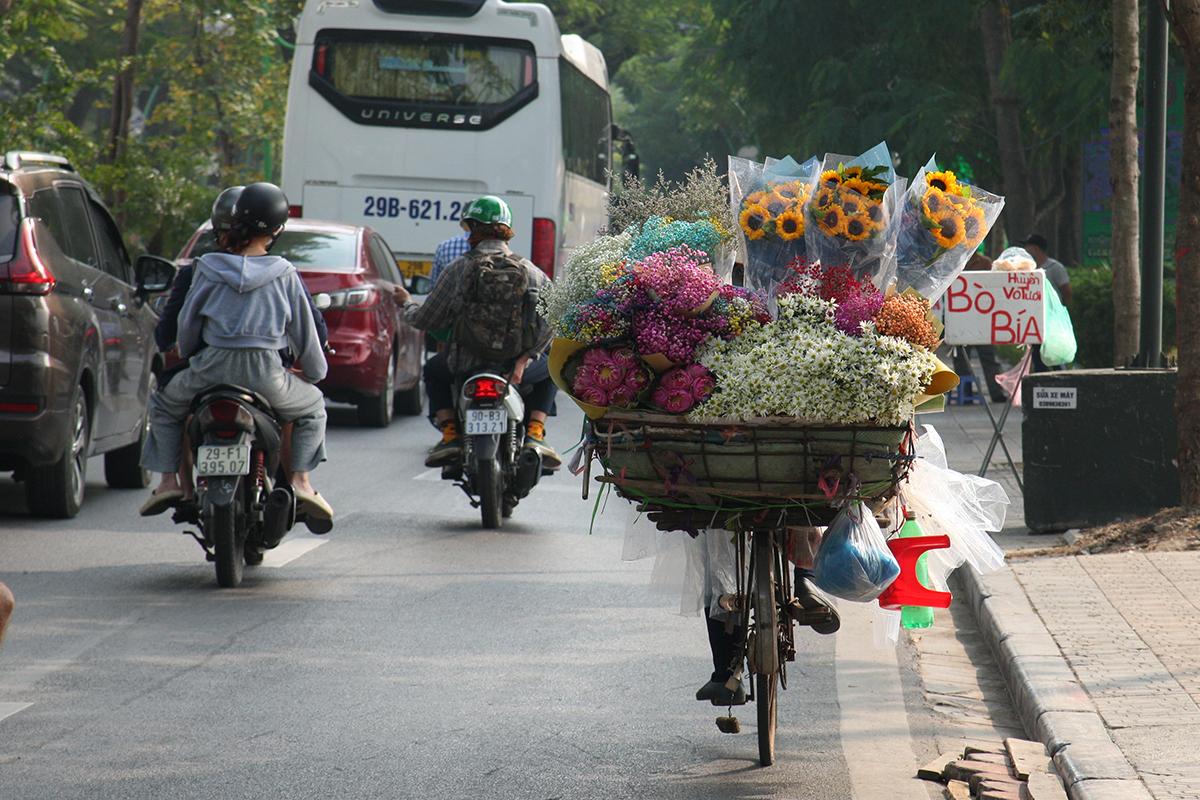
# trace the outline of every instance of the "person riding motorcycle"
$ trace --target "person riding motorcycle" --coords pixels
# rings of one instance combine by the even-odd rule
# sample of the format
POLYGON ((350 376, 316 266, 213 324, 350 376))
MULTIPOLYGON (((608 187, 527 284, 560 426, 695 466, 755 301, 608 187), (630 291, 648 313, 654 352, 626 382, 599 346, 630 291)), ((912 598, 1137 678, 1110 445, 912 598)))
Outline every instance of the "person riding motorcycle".
MULTIPOLYGON (((415 302, 405 287, 396 287, 395 297, 403 305, 406 322, 423 331, 453 328, 450 347, 428 359, 423 373, 433 421, 442 433, 442 440, 429 451, 425 464, 431 468, 455 463, 461 456, 461 442, 452 393, 454 378, 482 368, 498 369, 509 375, 511 383, 520 385, 529 410, 524 447, 538 451, 546 468, 555 469, 561 466, 561 458, 545 441, 545 422, 553 407, 557 390, 549 375, 546 349, 552 336, 549 326, 533 311, 533 299, 551 280, 531 262, 512 253, 507 243, 513 236, 511 210, 499 197, 484 196, 471 203, 462 217, 468 229, 471 250, 447 266, 423 305, 415 302), (474 293, 482 263, 519 262, 525 269, 527 290, 524 297, 511 298, 511 302, 522 304, 524 331, 518 331, 523 346, 500 363, 479 353, 471 344, 472 325, 488 324, 478 316, 482 310, 474 293)), ((498 318, 506 315, 506 309, 496 309, 498 318)))
POLYGON ((288 200, 274 184, 257 183, 246 186, 233 204, 233 223, 217 233, 222 251, 205 254, 195 264, 193 281, 178 318, 178 349, 190 363, 163 390, 152 395, 149 405, 150 429, 142 454, 141 466, 162 474, 162 481, 142 507, 142 515, 155 515, 180 502, 187 494, 176 478, 180 462, 183 425, 195 396, 213 386, 230 383, 261 394, 281 420, 293 422, 291 480, 296 499, 310 517, 332 520, 333 510, 312 486, 308 475, 325 457, 324 445, 326 417, 322 392, 314 386, 328 371, 308 293, 293 264, 268 252, 288 218, 288 200), (296 367, 304 379, 283 367, 279 351, 289 347, 296 355, 296 367))

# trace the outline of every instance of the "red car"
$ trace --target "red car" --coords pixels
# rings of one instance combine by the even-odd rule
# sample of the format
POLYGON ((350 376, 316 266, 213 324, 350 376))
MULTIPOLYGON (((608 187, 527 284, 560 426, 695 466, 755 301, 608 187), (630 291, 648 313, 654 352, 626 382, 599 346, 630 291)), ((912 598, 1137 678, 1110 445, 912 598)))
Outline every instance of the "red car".
MULTIPOLYGON (((328 376, 318 385, 331 400, 356 404, 361 425, 387 427, 395 414, 420 415, 422 408, 421 377, 424 336, 402 320, 402 309, 393 301, 392 287, 404 281, 388 244, 370 228, 310 219, 291 219, 270 252, 295 264, 311 295, 328 294, 332 304, 323 312, 329 333, 328 376)), ((209 223, 202 225, 178 256, 179 267, 217 247, 209 223)))

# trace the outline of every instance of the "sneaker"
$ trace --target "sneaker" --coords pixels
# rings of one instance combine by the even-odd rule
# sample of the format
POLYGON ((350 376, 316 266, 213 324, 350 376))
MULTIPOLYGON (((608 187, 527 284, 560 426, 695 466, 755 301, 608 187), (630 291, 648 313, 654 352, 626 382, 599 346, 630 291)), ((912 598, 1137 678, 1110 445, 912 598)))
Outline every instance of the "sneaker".
POLYGON ((453 421, 448 421, 442 425, 442 439, 439 443, 429 450, 425 462, 426 467, 441 467, 458 462, 461 458, 461 443, 457 428, 457 424, 453 421))
POLYGON ((527 429, 524 447, 535 450, 541 456, 544 469, 557 470, 562 464, 561 458, 554 449, 545 443, 545 432, 544 423, 537 421, 531 421, 527 429))
POLYGON ((736 690, 731 690, 721 681, 711 680, 696 692, 696 700, 701 701, 710 701, 712 705, 717 706, 743 705, 747 703, 747 693, 744 684, 739 684, 736 690))

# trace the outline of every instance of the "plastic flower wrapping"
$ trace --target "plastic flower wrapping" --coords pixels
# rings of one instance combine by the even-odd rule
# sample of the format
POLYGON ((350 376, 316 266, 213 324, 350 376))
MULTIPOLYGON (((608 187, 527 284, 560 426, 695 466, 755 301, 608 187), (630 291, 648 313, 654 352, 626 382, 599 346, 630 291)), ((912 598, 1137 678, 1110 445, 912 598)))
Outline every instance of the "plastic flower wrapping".
POLYGON ((951 170, 939 170, 933 158, 918 173, 904 198, 897 242, 897 281, 899 289, 912 288, 932 302, 936 302, 951 284, 983 241, 1003 208, 1004 199, 961 181, 951 170))
POLYGON ((768 292, 786 276, 786 264, 794 258, 803 258, 806 253, 805 233, 807 224, 805 210, 814 189, 820 162, 814 157, 801 164, 790 157, 782 159, 769 159, 763 164, 736 157, 729 158, 729 174, 731 209, 746 244, 746 277, 748 285, 768 292))

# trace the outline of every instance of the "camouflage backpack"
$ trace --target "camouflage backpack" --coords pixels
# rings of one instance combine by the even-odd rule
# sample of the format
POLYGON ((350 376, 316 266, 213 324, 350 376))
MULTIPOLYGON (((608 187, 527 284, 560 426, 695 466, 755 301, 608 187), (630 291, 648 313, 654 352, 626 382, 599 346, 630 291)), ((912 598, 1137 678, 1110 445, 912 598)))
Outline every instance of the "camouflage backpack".
POLYGON ((530 346, 531 336, 529 330, 530 280, 524 263, 514 255, 499 253, 471 258, 471 268, 466 275, 465 304, 455 324, 453 341, 482 361, 498 364, 514 360, 530 346))

